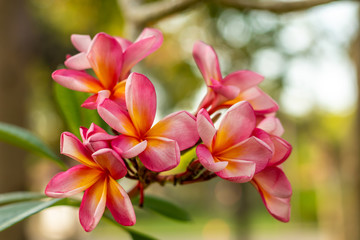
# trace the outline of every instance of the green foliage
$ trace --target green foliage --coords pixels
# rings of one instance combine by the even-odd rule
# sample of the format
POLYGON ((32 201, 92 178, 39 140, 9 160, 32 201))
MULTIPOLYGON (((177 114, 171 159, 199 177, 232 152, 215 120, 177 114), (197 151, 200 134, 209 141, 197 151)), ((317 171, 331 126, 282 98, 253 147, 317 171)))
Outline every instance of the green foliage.
POLYGON ((2 141, 18 147, 38 155, 49 159, 55 162, 64 169, 66 169, 66 166, 49 147, 48 147, 37 137, 27 130, 17 126, 4 123, 0 123, 0 141, 2 141))
POLYGON ((43 200, 29 201, 14 203, 6 205, 0 207, 0 231, 1 231, 11 226, 40 211, 52 206, 56 203, 60 201, 62 199, 54 199, 45 201, 43 200))
POLYGON ((30 200, 41 199, 46 197, 44 194, 32 192, 12 192, 8 193, 0 194, 0 205, 2 205, 15 202, 30 200))
MULTIPOLYGON (((169 218, 175 220, 186 222, 191 220, 190 214, 186 211, 180 207, 166 200, 159 198, 155 196, 150 196, 148 195, 144 197, 144 209, 148 209, 159 214, 169 218)), ((133 204, 135 205, 139 203, 139 199, 138 197, 133 200, 133 204)))
POLYGON ((54 88, 55 98, 65 122, 69 130, 70 131, 79 137, 79 126, 89 127, 92 122, 107 130, 108 126, 99 116, 95 110, 91 110, 79 107, 85 101, 89 94, 81 92, 77 92, 66 88, 58 84, 54 84, 54 88))

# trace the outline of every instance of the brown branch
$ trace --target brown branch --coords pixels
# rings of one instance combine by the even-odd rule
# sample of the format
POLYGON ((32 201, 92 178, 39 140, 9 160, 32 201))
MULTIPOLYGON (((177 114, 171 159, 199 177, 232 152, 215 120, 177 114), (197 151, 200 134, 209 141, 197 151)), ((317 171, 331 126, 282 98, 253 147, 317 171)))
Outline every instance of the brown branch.
POLYGON ((266 1, 244 0, 217 0, 217 2, 223 5, 230 7, 236 8, 242 10, 250 9, 255 10, 264 10, 276 13, 285 13, 289 12, 305 10, 319 5, 326 4, 337 0, 310 0, 288 1, 266 1))
POLYGON ((186 9, 195 3, 199 2, 199 0, 164 0, 146 4, 140 4, 139 1, 133 0, 118 0, 121 7, 122 7, 127 18, 139 23, 144 23, 158 20, 174 13, 182 11, 186 9))

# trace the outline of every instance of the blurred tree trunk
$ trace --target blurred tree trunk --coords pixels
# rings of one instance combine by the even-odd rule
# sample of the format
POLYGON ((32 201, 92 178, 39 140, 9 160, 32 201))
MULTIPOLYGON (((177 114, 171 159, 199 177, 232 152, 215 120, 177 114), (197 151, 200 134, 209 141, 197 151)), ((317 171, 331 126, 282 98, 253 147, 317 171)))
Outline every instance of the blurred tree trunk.
MULTIPOLYGON (((0 28, 2 33, 0 39, 0 121, 6 122, 22 126, 26 125, 26 95, 27 91, 26 82, 26 72, 29 61, 29 54, 31 50, 31 33, 30 18, 26 11, 26 0, 14 0, 10 1, 0 1, 0 28)), ((0 193, 6 192, 24 190, 26 185, 25 172, 25 153, 17 148, 8 145, 0 142, 0 193)), ((0 239, 9 240, 15 240, 26 239, 24 231, 24 224, 20 223, 0 233, 0 239)))
MULTIPOLYGON (((357 76, 357 84, 358 94, 356 108, 356 115, 352 130, 348 133, 348 137, 346 141, 344 141, 344 146, 342 164, 343 196, 343 201, 345 213, 345 227, 346 239, 351 240, 355 240, 360 239, 360 209, 359 205, 360 197, 360 125, 360 29, 359 27, 356 38, 349 50, 352 58, 353 58, 357 76)), ((359 15, 359 23, 360 21, 360 13, 359 15)))

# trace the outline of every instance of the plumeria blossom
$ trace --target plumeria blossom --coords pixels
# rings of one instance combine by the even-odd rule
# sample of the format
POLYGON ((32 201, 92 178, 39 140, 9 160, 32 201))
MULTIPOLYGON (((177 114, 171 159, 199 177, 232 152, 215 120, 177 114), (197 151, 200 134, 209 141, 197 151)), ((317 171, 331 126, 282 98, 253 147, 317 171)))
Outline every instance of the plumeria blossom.
POLYGON ((177 166, 180 160, 180 151, 188 148, 192 146, 198 141, 199 137, 196 130, 196 124, 195 117, 185 111, 180 111, 169 115, 153 126, 156 110, 156 95, 154 87, 150 80, 143 75, 136 73, 131 73, 126 82, 126 86, 125 95, 127 112, 122 108, 109 99, 105 99, 98 107, 98 111, 103 120, 107 123, 114 129, 121 134, 117 139, 112 142, 112 146, 125 158, 130 158, 138 156, 144 166, 150 170, 157 172, 169 170, 177 166))
POLYGON ((163 39, 161 32, 155 29, 146 28, 134 43, 119 37, 113 37, 104 33, 99 33, 91 40, 88 35, 72 35, 72 41, 74 46, 81 52, 69 58, 65 61, 65 65, 71 69, 59 69, 52 73, 52 78, 58 83, 67 88, 78 91, 93 93, 82 105, 83 107, 95 110, 98 102, 98 93, 103 90, 107 90, 107 97, 120 104, 124 105, 125 80, 128 76, 132 67, 141 60, 156 50, 161 46, 163 39), (84 70, 90 68, 94 70, 96 78, 89 74, 84 70))
POLYGON ((265 141, 270 146, 273 151, 273 155, 265 169, 255 175, 251 182, 259 192, 266 207, 270 214, 277 219, 284 222, 288 222, 290 218, 290 201, 292 193, 292 188, 285 174, 279 165, 285 161, 290 155, 292 148, 290 144, 280 137, 284 131, 279 119, 273 116, 266 118, 259 123, 257 127, 259 128, 254 131, 254 135, 265 141))
POLYGON ((197 124, 198 132, 204 144, 197 145, 196 153, 201 164, 208 170, 214 172, 220 177, 227 180, 240 183, 250 181, 255 174, 263 170, 267 165, 272 156, 272 151, 268 145, 258 138, 251 135, 256 126, 256 117, 253 109, 249 103, 245 101, 241 101, 230 107, 223 117, 220 123, 218 130, 214 127, 209 115, 205 109, 201 109, 197 116, 197 124))
POLYGON ((257 85, 263 80, 263 76, 251 71, 245 70, 236 71, 228 75, 224 78, 222 78, 217 55, 212 47, 198 40, 193 47, 193 56, 199 69, 202 74, 208 88, 208 91, 198 109, 204 108, 208 110, 210 114, 221 108, 227 108, 240 101, 248 101, 252 106, 256 114, 265 114, 277 111, 278 107, 277 103, 269 96, 262 91, 257 85))
POLYGON ((68 156, 81 163, 69 169, 54 176, 48 184, 45 190, 45 194, 50 197, 59 198, 64 198, 85 191, 80 207, 79 214, 80 222, 85 231, 92 231, 96 226, 100 220, 106 207, 110 210, 115 220, 119 223, 127 226, 135 224, 136 218, 132 204, 125 190, 120 186, 116 180, 124 177, 127 173, 127 169, 121 157, 113 150, 109 148, 102 148, 93 152, 87 146, 93 145, 91 139, 96 137, 101 131, 99 127, 93 126, 88 130, 82 127, 81 134, 89 141, 84 144, 74 135, 68 132, 64 132, 61 136, 61 141, 60 145, 61 153, 68 156))

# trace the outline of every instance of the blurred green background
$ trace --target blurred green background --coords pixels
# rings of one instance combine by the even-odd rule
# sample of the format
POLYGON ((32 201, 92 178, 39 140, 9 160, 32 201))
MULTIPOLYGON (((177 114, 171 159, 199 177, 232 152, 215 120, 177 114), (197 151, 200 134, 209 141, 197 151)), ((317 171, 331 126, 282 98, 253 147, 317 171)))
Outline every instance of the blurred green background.
MULTIPOLYGON (((359 1, 336 1, 297 11, 286 10, 286 3, 282 4, 285 10, 278 11, 274 8, 259 10, 257 6, 277 4, 277 0, 259 1, 238 1, 252 3, 249 8, 236 8, 222 3, 231 1, 164 1, 32 0, 0 1, 0 120, 28 128, 56 150, 59 146, 60 132, 71 129, 62 121, 62 114, 54 100, 52 72, 62 64, 66 55, 77 53, 70 41, 70 35, 74 33, 94 35, 102 31, 134 40, 143 27, 156 27, 164 33, 164 42, 160 49, 145 59, 133 70, 147 75, 154 83, 158 96, 158 118, 180 109, 194 111, 207 89, 192 57, 192 47, 195 41, 201 40, 213 46, 218 54, 223 75, 242 69, 249 69, 266 76, 261 87, 279 103, 280 109, 278 115, 285 128, 284 138, 293 145, 293 153, 284 165, 285 171, 293 187, 291 222, 285 224, 273 219, 267 212, 256 190, 249 184, 236 184, 217 179, 204 183, 185 186, 150 186, 148 193, 162 196, 182 206, 191 213, 193 220, 189 223, 179 223, 136 208, 137 222, 134 228, 162 239, 246 240, 292 239, 327 240, 360 239, 360 153, 358 148, 360 131, 358 90, 360 83, 360 56, 359 1), (141 8, 126 9, 129 4, 142 4, 149 4, 184 2, 184 6, 173 13, 141 20, 144 15, 141 8)), ((0 239, 62 240, 79 239, 99 240, 130 239, 122 230, 102 221, 91 234, 84 233, 78 222, 77 210, 67 207, 57 207, 45 211, 1 233, 0 239)), ((33 156, 28 156, 22 151, 0 142, 0 193, 23 190, 42 191, 49 180, 59 169, 51 163, 33 156)), ((87 112, 85 124, 91 123, 91 113, 87 112)))

